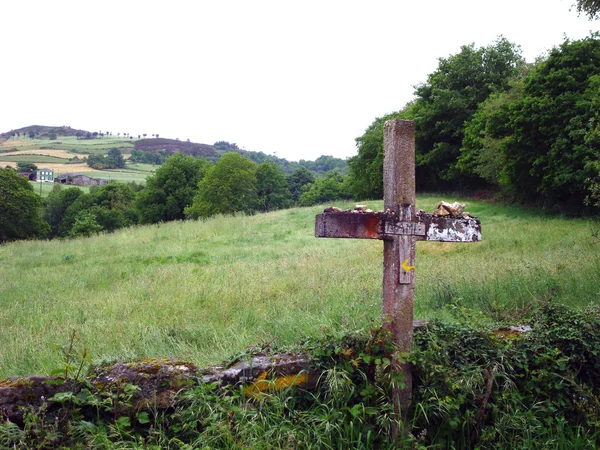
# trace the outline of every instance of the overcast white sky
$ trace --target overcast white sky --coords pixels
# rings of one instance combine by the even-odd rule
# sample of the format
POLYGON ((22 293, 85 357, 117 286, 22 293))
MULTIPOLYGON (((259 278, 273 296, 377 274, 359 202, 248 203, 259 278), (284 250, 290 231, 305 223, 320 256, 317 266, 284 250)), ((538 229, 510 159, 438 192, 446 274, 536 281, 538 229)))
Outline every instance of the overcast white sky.
POLYGON ((80 129, 160 136, 211 144, 220 139, 236 143, 242 148, 273 154, 292 160, 312 160, 324 153, 343 158, 356 154, 355 137, 360 136, 375 118, 403 107, 413 96, 413 87, 437 67, 437 58, 460 52, 460 46, 474 42, 477 47, 492 44, 499 34, 520 45, 527 60, 532 60, 568 37, 576 40, 599 28, 600 21, 591 22, 570 10, 573 0, 434 0, 296 1, 160 0, 49 1, 1 0, 0 11, 0 132, 31 125, 67 125, 80 129))

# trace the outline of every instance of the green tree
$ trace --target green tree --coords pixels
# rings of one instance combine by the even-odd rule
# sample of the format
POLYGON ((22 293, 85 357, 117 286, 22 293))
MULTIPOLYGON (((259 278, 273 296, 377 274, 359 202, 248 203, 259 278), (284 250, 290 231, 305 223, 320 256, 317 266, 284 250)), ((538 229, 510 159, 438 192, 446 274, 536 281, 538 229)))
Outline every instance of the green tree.
POLYGON ((63 189, 59 183, 55 183, 52 190, 46 198, 44 202, 44 206, 42 214, 43 219, 50 225, 51 229, 50 235, 53 237, 59 236, 60 226, 66 211, 83 192, 81 189, 74 187, 63 189))
POLYGON ((256 171, 257 167, 255 163, 237 153, 226 153, 219 160, 206 174, 198 186, 198 193, 195 197, 192 205, 184 210, 186 217, 194 219, 209 217, 218 214, 234 214, 238 212, 253 212, 258 206, 256 171))
POLYGON ((506 159, 502 147, 505 139, 510 132, 508 123, 511 105, 522 96, 525 76, 536 66, 533 64, 527 64, 522 66, 519 74, 509 81, 511 86, 509 91, 491 94, 484 102, 480 103, 477 110, 470 121, 466 122, 464 128, 464 135, 459 157, 455 166, 463 174, 469 177, 478 176, 487 184, 497 187, 503 183, 501 179, 506 159))
POLYGON ((133 185, 116 182, 110 182, 109 184, 102 186, 94 186, 90 188, 90 193, 94 194, 94 203, 99 206, 105 209, 123 211, 128 210, 135 199, 136 194, 132 186, 133 185))
POLYGON ((349 158, 348 163, 350 172, 348 182, 349 188, 355 198, 360 199, 374 199, 383 197, 383 164, 384 152, 383 133, 384 124, 387 120, 398 119, 403 119, 408 120, 412 119, 412 106, 410 103, 404 110, 386 115, 380 118, 376 118, 374 122, 366 129, 364 134, 356 139, 356 143, 358 150, 358 155, 349 158))
POLYGON ((600 0, 577 0, 575 4, 578 13, 581 14, 582 12, 586 14, 590 20, 599 19, 600 17, 600 0))
POLYGON ((105 230, 112 231, 116 229, 133 225, 138 223, 138 213, 134 203, 138 191, 140 187, 134 183, 121 183, 113 181, 106 185, 102 186, 95 186, 90 189, 90 193, 94 194, 94 204, 107 211, 111 211, 109 215, 97 215, 98 222, 102 225, 105 230))
POLYGON ((586 197, 585 202, 586 205, 595 207, 600 209, 600 161, 597 161, 592 164, 592 174, 586 181, 586 187, 589 193, 586 197))
POLYGON ((308 191, 304 192, 301 197, 300 202, 302 206, 309 206, 336 200, 352 198, 350 193, 349 193, 343 178, 337 171, 330 171, 321 178, 317 178, 308 191))
POLYGON ((38 168, 34 163, 22 162, 17 162, 17 171, 20 172, 34 172, 39 169, 38 168))
POLYGON ((107 155, 93 154, 89 155, 87 159, 87 163, 89 167, 100 170, 120 168, 125 168, 125 161, 120 150, 116 148, 113 148, 108 151, 107 155))
POLYGON ((113 166, 115 166, 111 168, 124 168, 125 166, 125 159, 124 159, 120 150, 116 148, 111 148, 108 152, 106 159, 109 165, 113 166))
POLYGON ((310 185, 315 182, 315 177, 307 168, 303 167, 298 167, 292 174, 288 176, 287 181, 291 196, 291 200, 295 203, 298 203, 302 194, 303 193, 310 188, 310 185))
MULTIPOLYGON (((87 194, 79 194, 68 206, 62 194, 73 190, 67 189, 59 193, 59 198, 48 203, 47 207, 48 213, 59 212, 61 207, 65 208, 57 227, 59 236, 73 236, 73 228, 80 216, 93 214, 95 223, 101 228, 96 231, 103 231, 111 232, 117 229, 137 224, 137 212, 134 207, 135 192, 131 185, 116 182, 112 182, 104 186, 93 186, 87 194), (56 206, 50 210, 50 205, 56 206)), ((71 198, 75 197, 75 192, 72 192, 71 198)), ((85 224, 90 221, 86 217, 85 224)), ((55 226, 53 222, 53 231, 55 226)))
POLYGON ((107 164, 106 159, 103 155, 97 154, 90 154, 87 158, 87 165, 90 167, 94 169, 101 170, 107 169, 109 168, 107 164))
POLYGON ((285 175, 274 163, 268 162, 264 162, 257 167, 256 172, 257 192, 259 208, 265 212, 283 208, 289 205, 290 199, 290 193, 287 185, 287 181, 285 175))
POLYGON ((185 156, 180 153, 176 153, 165 161, 147 181, 146 186, 139 194, 135 204, 139 214, 140 223, 155 223, 185 219, 184 209, 191 205, 198 190, 198 184, 211 165, 206 160, 196 159, 191 156, 185 156))
POLYGON ((50 226, 40 217, 40 211, 42 204, 41 198, 35 193, 31 184, 26 179, 10 169, 0 169, 0 243, 14 240, 44 237, 50 232, 50 226))
POLYGON ((413 110, 415 125, 415 135, 417 155, 417 186, 422 189, 437 189, 458 188, 472 185, 474 180, 456 167, 464 134, 464 124, 471 119, 480 104, 492 94, 509 90, 510 86, 509 80, 518 74, 519 68, 524 62, 521 57, 519 47, 500 37, 493 45, 476 49, 473 44, 462 47, 460 52, 447 58, 440 58, 438 69, 429 75, 427 82, 418 86, 415 92, 417 96, 413 110))
POLYGON ((129 161, 134 162, 152 164, 160 165, 166 160, 169 155, 164 150, 156 152, 148 152, 141 150, 133 149, 129 161))
POLYGON ((58 232, 59 236, 64 237, 70 236, 71 230, 73 227, 79 214, 84 211, 88 210, 94 206, 94 198, 92 194, 88 193, 82 193, 66 208, 58 227, 58 232))
POLYGON ((74 238, 77 237, 88 237, 99 232, 103 230, 103 227, 97 223, 96 216, 92 211, 88 210, 80 211, 75 218, 75 221, 69 233, 69 236, 74 238))
POLYGON ((503 184, 518 200, 542 202, 548 206, 560 205, 575 209, 581 207, 590 193, 590 186, 598 179, 597 166, 600 155, 600 34, 595 33, 584 39, 576 41, 567 40, 559 47, 552 50, 546 60, 535 68, 525 79, 522 96, 511 104, 504 125, 506 129, 501 149, 506 160, 502 174, 503 184))
POLYGON ((297 163, 318 175, 322 175, 332 170, 336 170, 343 175, 347 173, 348 169, 347 162, 345 160, 328 155, 323 155, 312 161, 306 161, 302 159, 297 163))

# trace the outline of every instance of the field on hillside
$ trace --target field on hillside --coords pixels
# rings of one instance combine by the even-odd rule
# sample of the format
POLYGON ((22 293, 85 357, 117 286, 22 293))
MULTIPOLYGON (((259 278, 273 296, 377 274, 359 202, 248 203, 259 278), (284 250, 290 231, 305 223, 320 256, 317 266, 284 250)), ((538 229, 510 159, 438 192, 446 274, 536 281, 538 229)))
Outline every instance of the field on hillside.
POLYGON ((53 156, 43 155, 28 154, 22 155, 8 155, 4 154, 6 155, 2 155, 2 159, 8 163, 23 162, 29 162, 38 164, 55 163, 61 164, 65 164, 65 159, 63 158, 53 156))
MULTIPOLYGON (((30 181, 31 186, 32 185, 34 192, 44 198, 51 192, 55 184, 47 182, 46 183, 42 183, 30 181)), ((73 186, 63 185, 63 188, 72 187, 76 187, 81 190, 85 193, 89 192, 91 186, 73 186)))
POLYGON ((36 149, 32 150, 27 150, 7 152, 3 152, 2 155, 3 158, 7 156, 16 156, 33 155, 40 156, 40 155, 66 159, 72 158, 74 156, 73 154, 63 150, 36 149))
MULTIPOLYGON (((376 326, 381 318, 382 242, 367 240, 314 238, 314 217, 323 207, 284 210, 251 216, 219 217, 203 222, 179 222, 125 229, 112 234, 76 240, 19 242, 0 246, 0 377, 33 373, 47 374, 61 366, 61 350, 74 329, 96 363, 153 356, 173 356, 201 365, 214 364, 259 342, 295 343, 307 335, 320 335, 324 329, 337 330, 376 326)), ((473 322, 495 324, 501 321, 516 324, 526 321, 529 313, 544 302, 557 301, 580 307, 600 300, 600 243, 590 235, 594 224, 588 220, 552 217, 523 209, 467 201, 467 210, 482 220, 483 242, 470 244, 423 242, 417 243, 415 317, 421 319, 438 317, 448 321, 466 317, 473 322)), ((440 200, 459 200, 437 196, 420 196, 417 205, 430 212, 440 200)), ((372 209, 382 209, 382 202, 370 202, 372 209)))
MULTIPOLYGON (((91 154, 105 154, 112 148, 119 148, 127 160, 134 145, 133 140, 113 137, 101 139, 79 140, 74 136, 59 136, 56 140, 40 139, 10 139, 0 143, 0 167, 10 166, 15 167, 18 162, 34 163, 40 168, 48 168, 54 170, 56 176, 71 172, 83 173, 87 176, 109 180, 116 180, 122 182, 134 182, 144 184, 147 177, 155 171, 157 167, 147 164, 127 164, 124 169, 99 171, 91 169, 86 163, 67 164, 68 159, 75 157, 82 158, 91 154)), ((46 195, 52 188, 43 186, 42 195, 46 195)))
POLYGON ((74 136, 58 136, 56 140, 42 139, 18 139, 12 138, 0 143, 0 150, 30 151, 33 150, 62 150, 74 154, 90 154, 94 153, 103 154, 107 153, 110 148, 119 148, 124 153, 129 153, 134 146, 135 139, 127 139, 114 136, 98 139, 78 139, 74 136))

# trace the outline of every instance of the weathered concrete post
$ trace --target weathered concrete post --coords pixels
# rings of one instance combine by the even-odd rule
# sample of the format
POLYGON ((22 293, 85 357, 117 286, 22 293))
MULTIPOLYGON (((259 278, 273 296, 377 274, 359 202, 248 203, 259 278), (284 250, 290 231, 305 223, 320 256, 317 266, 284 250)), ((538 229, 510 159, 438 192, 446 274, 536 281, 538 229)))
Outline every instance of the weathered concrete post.
MULTIPOLYGON (((403 235, 395 235, 392 240, 384 240, 383 301, 383 324, 390 332, 399 353, 407 353, 412 350, 414 290, 414 275, 416 244, 416 237, 413 233, 403 235)), ((395 214, 399 221, 413 223, 416 219, 416 209, 414 121, 391 120, 384 124, 384 209, 395 214)), ((402 380, 404 385, 402 389, 394 388, 396 412, 399 418, 401 411, 406 411, 411 400, 412 376, 408 363, 398 361, 398 353, 393 360, 394 368, 403 375, 402 380)))
POLYGON ((383 308, 383 324, 390 332, 397 351, 393 358, 393 368, 403 375, 404 388, 394 387, 394 402, 398 418, 407 410, 411 400, 412 380, 409 364, 401 362, 401 354, 412 351, 415 254, 417 240, 453 242, 476 242, 482 239, 480 222, 470 215, 462 213, 462 204, 459 212, 454 209, 454 205, 440 203, 440 210, 431 215, 416 210, 414 125, 413 121, 391 120, 384 124, 384 212, 352 211, 342 211, 338 208, 329 208, 322 214, 316 215, 315 232, 316 237, 380 239, 384 241, 383 308))

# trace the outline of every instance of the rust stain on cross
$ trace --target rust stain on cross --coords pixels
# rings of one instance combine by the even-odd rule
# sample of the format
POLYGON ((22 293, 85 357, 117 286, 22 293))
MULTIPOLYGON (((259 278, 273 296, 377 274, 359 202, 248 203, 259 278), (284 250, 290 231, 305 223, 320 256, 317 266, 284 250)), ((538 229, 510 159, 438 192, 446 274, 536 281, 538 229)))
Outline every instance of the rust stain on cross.
POLYGON ((472 242, 481 240, 481 226, 479 221, 471 217, 448 218, 431 216, 416 210, 414 125, 412 121, 392 120, 386 122, 384 128, 384 213, 327 212, 316 216, 315 233, 316 237, 380 239, 384 241, 383 302, 383 325, 390 331, 398 352, 393 361, 394 369, 403 374, 403 388, 396 388, 394 396, 398 414, 406 411, 411 400, 412 382, 410 368, 401 356, 412 350, 415 261, 416 240, 430 240, 452 242, 472 242))

